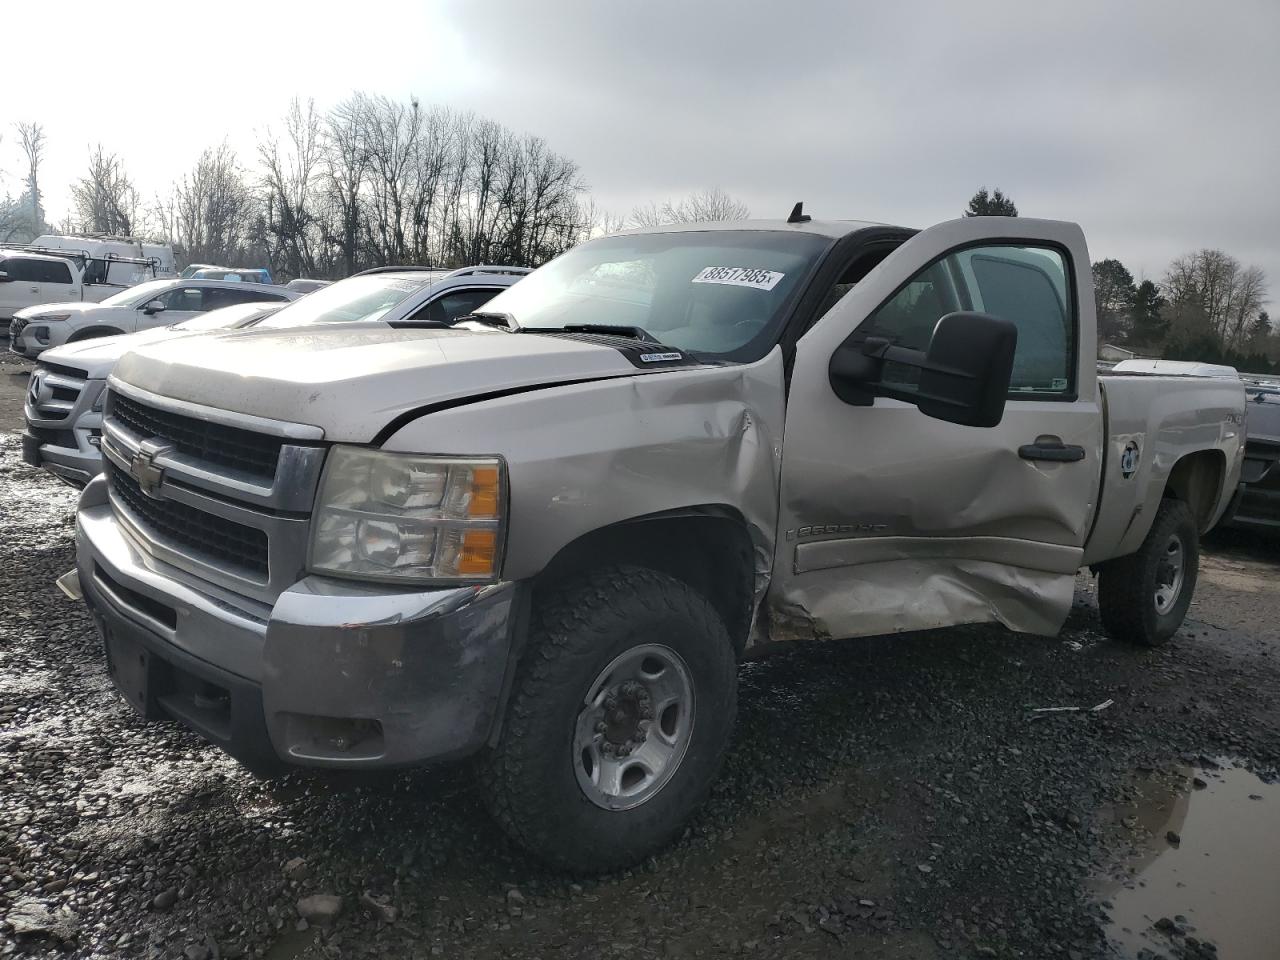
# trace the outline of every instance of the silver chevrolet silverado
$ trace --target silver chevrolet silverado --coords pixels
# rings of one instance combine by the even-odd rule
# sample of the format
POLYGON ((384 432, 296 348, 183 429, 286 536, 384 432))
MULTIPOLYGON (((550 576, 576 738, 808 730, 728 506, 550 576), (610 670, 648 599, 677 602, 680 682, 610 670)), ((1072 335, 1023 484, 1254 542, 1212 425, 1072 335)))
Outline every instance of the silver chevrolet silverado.
POLYGON ((1180 376, 1098 376, 1090 258, 1077 225, 1029 219, 969 218, 920 231, 862 222, 813 222, 797 207, 788 220, 660 227, 587 242, 542 268, 460 324, 332 325, 213 334, 145 346, 120 360, 109 383, 101 444, 107 471, 87 486, 78 511, 78 574, 118 690, 146 717, 177 719, 259 772, 294 766, 362 769, 479 756, 482 796, 517 842, 562 867, 596 871, 636 862, 672 837, 710 789, 735 724, 735 666, 748 649, 771 640, 863 636, 984 622, 1050 635, 1065 621, 1079 568, 1097 572, 1103 623, 1116 637, 1152 645, 1167 641, 1183 620, 1197 580, 1198 534, 1213 525, 1234 493, 1241 465, 1244 394, 1240 382, 1180 376))

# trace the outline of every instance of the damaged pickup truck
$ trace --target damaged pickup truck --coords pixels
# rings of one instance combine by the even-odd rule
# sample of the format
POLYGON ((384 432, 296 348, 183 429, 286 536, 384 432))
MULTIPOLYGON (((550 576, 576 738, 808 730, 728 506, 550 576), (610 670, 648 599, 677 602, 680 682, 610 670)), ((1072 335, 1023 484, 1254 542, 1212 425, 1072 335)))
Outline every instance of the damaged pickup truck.
POLYGON ((1235 491, 1241 462, 1244 397, 1240 382, 1164 376, 1098 376, 1090 258, 1078 226, 1029 218, 969 218, 920 231, 860 222, 813 222, 797 208, 788 220, 660 227, 587 242, 543 267, 462 322, 284 328, 202 336, 144 346, 120 359, 109 382, 101 446, 107 470, 86 488, 78 512, 78 573, 117 688, 146 717, 177 719, 259 772, 294 766, 359 769, 478 757, 483 800, 510 835, 536 854, 568 869, 602 870, 637 862, 670 839, 709 791, 734 729, 737 661, 753 646, 775 638, 861 636, 983 622, 1052 635, 1067 617, 1079 568, 1097 572, 1103 621, 1114 636, 1154 646, 1180 626, 1197 580, 1198 534, 1214 524, 1235 491))

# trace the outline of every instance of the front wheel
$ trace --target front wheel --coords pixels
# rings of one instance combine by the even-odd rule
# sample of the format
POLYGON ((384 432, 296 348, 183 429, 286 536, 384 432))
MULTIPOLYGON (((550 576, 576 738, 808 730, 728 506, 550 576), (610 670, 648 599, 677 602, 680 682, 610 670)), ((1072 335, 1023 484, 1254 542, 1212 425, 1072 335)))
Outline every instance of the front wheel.
POLYGON ((1151 528, 1141 547, 1133 554, 1107 562, 1100 569, 1098 591, 1100 613, 1104 627, 1112 637, 1149 646, 1159 646, 1166 642, 1182 624, 1194 592, 1197 579, 1199 554, 1197 525, 1189 508, 1182 500, 1164 499, 1161 504, 1151 528))
POLYGON ((538 605, 529 642, 512 693, 500 742, 487 760, 482 779, 484 799, 494 817, 515 840, 540 858, 573 871, 595 872, 631 866, 671 840, 707 794, 726 752, 736 713, 736 666, 731 641, 715 609, 687 584, 654 570, 618 566, 575 580, 538 605))

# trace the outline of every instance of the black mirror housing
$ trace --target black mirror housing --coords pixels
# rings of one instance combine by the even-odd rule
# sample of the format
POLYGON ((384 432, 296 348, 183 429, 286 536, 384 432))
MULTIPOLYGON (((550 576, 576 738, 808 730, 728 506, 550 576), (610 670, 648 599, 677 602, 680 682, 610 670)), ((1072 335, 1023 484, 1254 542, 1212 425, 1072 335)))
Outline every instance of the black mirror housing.
POLYGON ((974 312, 955 312, 944 316, 937 322, 926 352, 897 346, 885 338, 854 336, 834 352, 828 369, 834 393, 850 405, 871 405, 876 394, 914 403, 925 415, 948 422, 977 427, 993 427, 1001 423, 1009 387, 1018 332, 1014 323, 988 314, 974 312), (886 361, 920 369, 918 386, 880 382, 886 361))
POLYGON ((1009 389, 1017 340, 1017 328, 1012 322, 985 313, 958 312, 943 316, 935 328, 926 355, 926 363, 921 369, 918 397, 918 406, 922 413, 940 420, 978 427, 994 427, 1001 422, 1009 389))

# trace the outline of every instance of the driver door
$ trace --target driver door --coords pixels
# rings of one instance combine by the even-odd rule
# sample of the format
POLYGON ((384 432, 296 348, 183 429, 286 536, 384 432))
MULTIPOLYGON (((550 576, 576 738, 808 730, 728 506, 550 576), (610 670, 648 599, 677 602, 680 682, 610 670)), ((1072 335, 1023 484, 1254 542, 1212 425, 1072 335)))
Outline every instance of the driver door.
MULTIPOLYGON (((1095 323, 1089 258, 1081 231, 1073 224, 1010 218, 973 218, 940 224, 911 238, 864 278, 798 341, 786 413, 778 537, 771 594, 773 611, 817 634, 841 637, 925 629, 967 622, 997 621, 1019 631, 1056 633, 1067 613, 1097 497, 1102 440, 1094 358, 1095 323), (986 312, 1012 321, 1019 329, 1013 375, 1002 421, 992 428, 965 426, 924 416, 913 403, 878 396, 866 407, 843 402, 833 390, 829 368, 835 350, 851 338, 882 336, 899 345, 923 351, 940 316, 957 311, 986 312)), ((910 386, 915 370, 886 364, 880 383, 910 386)))
POLYGON ((140 305, 136 310, 135 330, 142 330, 175 324, 195 316, 207 309, 204 303, 205 289, 194 286, 181 286, 165 292, 149 301, 160 300, 165 306, 164 310, 154 313, 147 313, 145 309, 147 304, 140 305))

